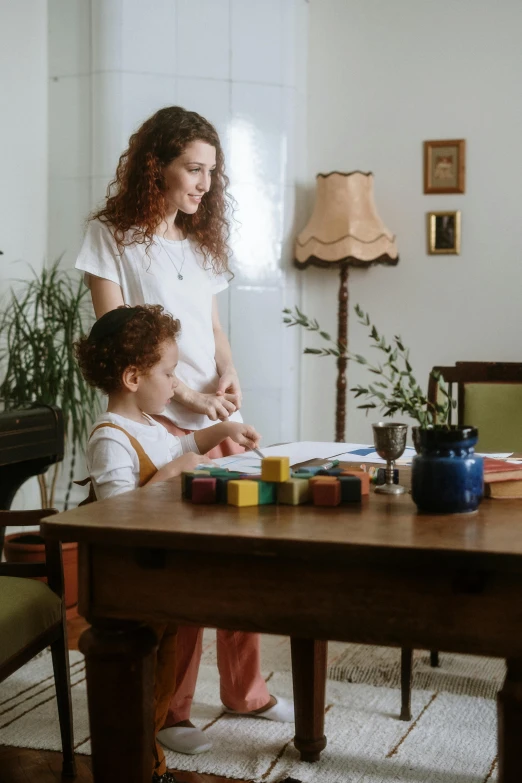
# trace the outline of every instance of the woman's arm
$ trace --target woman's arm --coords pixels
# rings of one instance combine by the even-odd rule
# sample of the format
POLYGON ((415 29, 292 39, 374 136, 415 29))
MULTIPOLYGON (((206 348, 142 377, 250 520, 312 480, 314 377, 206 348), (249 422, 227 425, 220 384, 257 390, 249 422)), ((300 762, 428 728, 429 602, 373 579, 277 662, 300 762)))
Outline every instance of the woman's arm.
POLYGON ((220 322, 216 296, 214 294, 212 302, 212 323, 215 341, 215 356, 217 369, 220 378, 217 390, 218 395, 231 394, 237 409, 241 408, 242 395, 237 372, 234 366, 229 342, 220 322))
POLYGON ((90 288, 93 305, 95 312, 96 318, 101 318, 104 314, 125 304, 121 287, 116 283, 112 281, 92 275, 90 275, 90 288))

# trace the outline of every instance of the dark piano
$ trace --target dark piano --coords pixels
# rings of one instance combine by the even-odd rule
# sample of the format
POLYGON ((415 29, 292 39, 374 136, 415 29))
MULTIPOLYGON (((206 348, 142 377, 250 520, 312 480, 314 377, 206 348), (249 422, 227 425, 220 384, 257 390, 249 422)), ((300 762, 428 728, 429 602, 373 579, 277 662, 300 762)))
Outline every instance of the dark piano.
MULTIPOLYGON (((63 460, 64 452, 64 436, 62 410, 53 406, 35 405, 25 409, 0 412, 0 509, 9 509, 16 493, 23 483, 31 477, 44 473, 50 465, 63 460)), ((3 547, 5 528, 0 528, 0 555, 3 547)))

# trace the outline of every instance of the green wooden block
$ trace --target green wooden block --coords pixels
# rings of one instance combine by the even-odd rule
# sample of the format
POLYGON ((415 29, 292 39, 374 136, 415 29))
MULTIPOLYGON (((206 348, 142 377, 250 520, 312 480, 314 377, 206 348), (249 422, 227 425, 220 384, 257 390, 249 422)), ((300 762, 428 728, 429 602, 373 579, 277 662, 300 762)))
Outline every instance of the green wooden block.
POLYGON ((271 482, 267 482, 260 480, 258 482, 259 487, 259 491, 258 500, 259 505, 270 504, 275 504, 277 499, 276 483, 271 482))
POLYGON ((210 467, 206 468, 205 467, 205 472, 208 472, 212 477, 223 476, 230 476, 230 471, 226 470, 225 468, 208 466, 210 467))
POLYGON ((310 500, 310 492, 308 479, 294 477, 285 482, 277 484, 277 499, 280 504, 297 505, 305 503, 310 500))

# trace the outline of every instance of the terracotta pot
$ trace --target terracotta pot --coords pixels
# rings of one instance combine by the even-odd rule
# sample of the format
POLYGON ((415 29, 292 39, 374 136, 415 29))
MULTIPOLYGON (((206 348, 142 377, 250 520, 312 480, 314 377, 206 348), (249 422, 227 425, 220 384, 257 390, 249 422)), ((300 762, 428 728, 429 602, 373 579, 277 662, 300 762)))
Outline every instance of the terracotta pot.
MULTIPOLYGON (((5 537, 4 550, 6 561, 12 563, 23 562, 28 563, 33 562, 45 562, 45 550, 44 539, 37 532, 24 532, 11 534, 5 537)), ((62 543, 62 553, 65 590, 65 600, 68 618, 75 614, 78 601, 78 543, 62 543)), ((42 581, 47 581, 45 577, 38 577, 42 581)))

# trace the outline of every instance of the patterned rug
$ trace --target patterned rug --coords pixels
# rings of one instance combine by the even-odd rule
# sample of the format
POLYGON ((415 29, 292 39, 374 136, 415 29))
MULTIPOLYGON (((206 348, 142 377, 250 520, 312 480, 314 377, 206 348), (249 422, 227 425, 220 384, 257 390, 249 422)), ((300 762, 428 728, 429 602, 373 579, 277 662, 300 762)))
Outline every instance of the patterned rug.
MULTIPOLYGON (((168 763, 173 768, 265 783, 455 783, 494 783, 497 779, 496 754, 496 706, 494 698, 503 676, 503 663, 496 660, 441 654, 441 669, 430 668, 428 652, 415 653, 411 724, 398 721, 400 698, 398 687, 400 655, 399 650, 330 643, 325 724, 328 744, 318 764, 302 764, 293 746, 293 725, 277 724, 265 720, 224 715, 220 704, 213 632, 206 632, 204 653, 193 712, 193 721, 207 732, 214 744, 212 750, 199 756, 185 756, 168 752, 168 763)), ((0 685, 0 744, 39 749, 60 750, 60 741, 50 654, 44 653, 0 685)), ((273 693, 291 697, 290 651, 287 638, 263 636, 263 665, 273 693)), ((90 754, 84 663, 80 653, 71 652, 71 671, 76 751, 90 754)))

